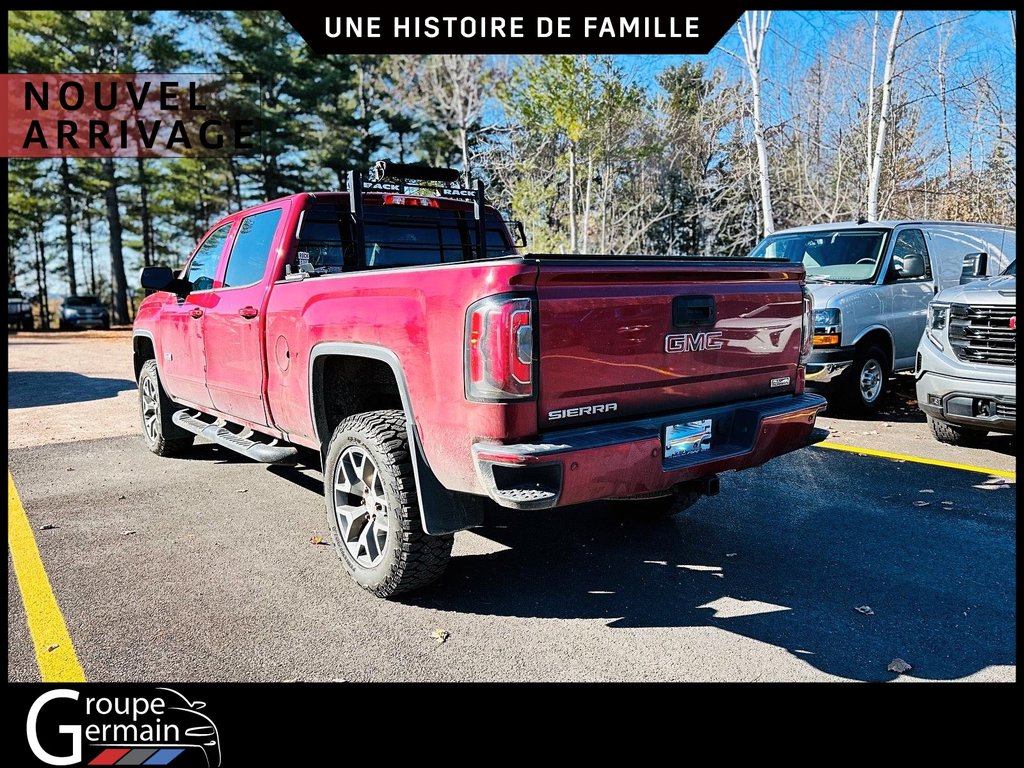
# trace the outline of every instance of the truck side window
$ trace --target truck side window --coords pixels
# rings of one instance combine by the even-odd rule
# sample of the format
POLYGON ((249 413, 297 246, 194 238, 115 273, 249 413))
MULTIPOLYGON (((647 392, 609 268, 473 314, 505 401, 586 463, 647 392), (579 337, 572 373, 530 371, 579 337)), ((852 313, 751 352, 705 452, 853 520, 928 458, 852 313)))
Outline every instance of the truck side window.
POLYGON ((231 249, 224 280, 224 288, 252 285, 262 280, 267 264, 270 251, 282 212, 280 208, 261 212, 243 219, 231 249))
POLYGON ((931 272, 926 243, 922 231, 918 229, 904 229, 898 233, 893 250, 893 261, 897 270, 902 269, 904 261, 908 256, 918 257, 922 260, 925 270, 925 277, 931 277, 931 272))
POLYGON ((195 253, 190 263, 185 277, 192 285, 194 292, 213 289, 213 281, 224 245, 232 226, 230 222, 219 227, 209 235, 195 253))

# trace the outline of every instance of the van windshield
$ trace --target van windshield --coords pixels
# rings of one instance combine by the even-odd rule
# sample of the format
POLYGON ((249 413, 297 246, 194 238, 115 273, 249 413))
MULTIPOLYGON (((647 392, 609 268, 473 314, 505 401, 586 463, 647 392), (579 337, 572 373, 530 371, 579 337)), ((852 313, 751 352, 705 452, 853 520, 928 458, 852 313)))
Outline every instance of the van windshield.
POLYGON ((888 230, 858 228, 782 233, 769 236, 756 246, 749 258, 778 259, 800 262, 805 266, 808 282, 840 282, 854 283, 871 281, 877 273, 887 240, 888 230))

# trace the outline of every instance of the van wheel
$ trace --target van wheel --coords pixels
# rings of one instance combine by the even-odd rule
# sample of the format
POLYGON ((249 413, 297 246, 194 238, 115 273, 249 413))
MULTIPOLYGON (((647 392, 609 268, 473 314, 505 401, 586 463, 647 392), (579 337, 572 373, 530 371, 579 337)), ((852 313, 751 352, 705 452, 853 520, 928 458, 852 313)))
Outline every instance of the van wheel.
POLYGON ((888 386, 889 369, 888 356, 878 345, 873 345, 858 349, 852 366, 847 372, 844 383, 840 391, 842 401, 835 404, 838 410, 846 411, 850 413, 868 415, 878 410, 888 386))
POLYGON ((405 414, 397 409, 357 414, 342 421, 335 430, 328 446, 324 474, 327 520, 338 556, 354 580, 377 597, 386 598, 426 586, 441 577, 449 561, 454 539, 453 535, 430 536, 423 531, 407 434, 405 414))
POLYGON ((946 422, 929 416, 928 421, 934 437, 940 442, 954 446, 977 447, 983 443, 987 435, 987 431, 968 428, 946 422))

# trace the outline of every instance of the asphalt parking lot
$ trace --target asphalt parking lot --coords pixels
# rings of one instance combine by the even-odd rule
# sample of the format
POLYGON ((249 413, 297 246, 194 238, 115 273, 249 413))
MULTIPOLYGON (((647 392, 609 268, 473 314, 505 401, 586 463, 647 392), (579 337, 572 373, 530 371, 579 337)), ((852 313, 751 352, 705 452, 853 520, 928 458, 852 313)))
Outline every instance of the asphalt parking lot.
MULTIPOLYGON (((162 459, 148 453, 139 438, 129 336, 115 332, 9 336, 9 469, 84 676, 94 681, 520 681, 639 681, 1016 680, 1015 441, 995 436, 983 449, 953 448, 935 443, 913 401, 913 381, 902 376, 879 418, 866 421, 821 417, 831 436, 826 444, 782 457, 760 468, 722 476, 722 492, 674 519, 646 525, 625 521, 611 505, 596 504, 549 513, 497 513, 484 528, 458 534, 450 570, 439 585, 398 602, 379 601, 351 584, 328 541, 320 476, 315 467, 278 468, 255 464, 211 444, 198 443, 186 459, 162 459), (901 676, 887 669, 896 657, 913 667, 901 676)), ((8 681, 40 680, 36 648, 9 548, 8 681)), ((16 511, 9 496, 9 542, 16 511)))

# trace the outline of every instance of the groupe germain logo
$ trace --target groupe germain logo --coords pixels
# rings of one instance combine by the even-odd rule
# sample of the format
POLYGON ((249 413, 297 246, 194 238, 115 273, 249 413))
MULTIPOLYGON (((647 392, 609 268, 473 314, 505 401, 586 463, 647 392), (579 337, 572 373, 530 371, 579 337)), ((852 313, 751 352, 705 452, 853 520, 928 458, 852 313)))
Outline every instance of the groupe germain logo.
POLYGON ((45 692, 32 703, 27 716, 26 733, 31 753, 43 764, 53 766, 162 766, 219 768, 221 761, 220 737, 216 725, 202 710, 207 706, 204 701, 193 701, 174 689, 158 686, 151 695, 91 696, 72 689, 60 688, 45 692))

